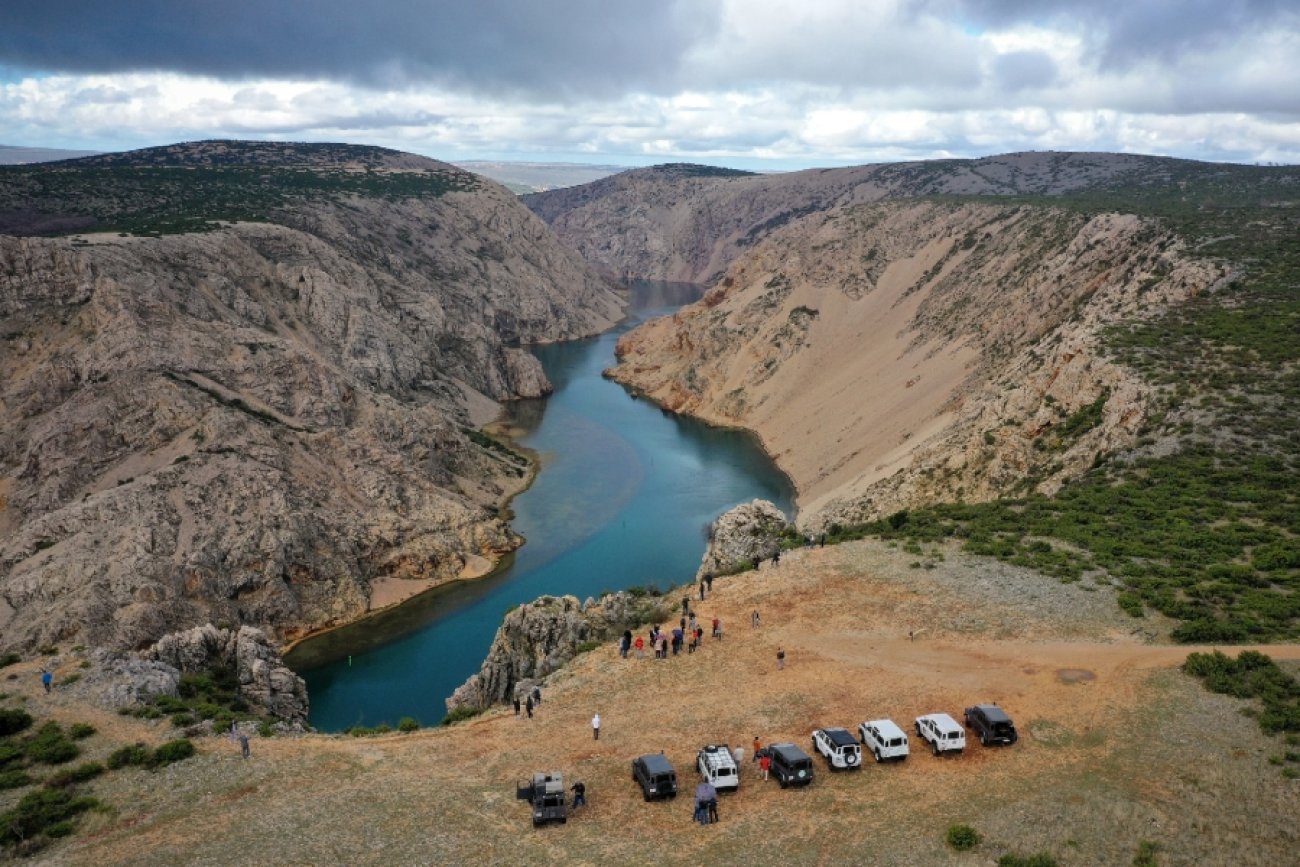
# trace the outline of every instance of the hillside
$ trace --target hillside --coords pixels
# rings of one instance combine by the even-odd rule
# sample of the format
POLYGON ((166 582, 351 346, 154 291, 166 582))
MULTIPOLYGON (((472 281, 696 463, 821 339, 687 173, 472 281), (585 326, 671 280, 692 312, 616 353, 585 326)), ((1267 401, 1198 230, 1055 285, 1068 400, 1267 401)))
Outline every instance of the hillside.
MULTIPOLYGON (((1287 863, 1299 842, 1300 788, 1268 759, 1289 750, 1241 711, 1251 703, 1210 692, 1176 669, 1191 649, 1153 645, 1101 594, 1085 586, 1045 586, 1034 572, 932 545, 920 556, 868 541, 788 553, 779 564, 720 580, 700 614, 726 623, 726 638, 667 661, 620 659, 612 643, 598 645, 549 679, 533 721, 517 720, 506 706, 448 728, 373 736, 254 737, 249 761, 225 738, 199 739, 200 755, 163 770, 113 770, 84 788, 110 806, 79 819, 75 833, 40 855, 64 864, 348 863, 581 864, 633 863, 666 840, 678 859, 719 864, 986 864, 1006 853, 1051 853, 1063 866, 1130 864, 1142 841, 1157 843, 1161 865, 1287 863), (889 716, 910 731, 914 715, 992 700, 1009 710, 1023 737, 1011 748, 970 745, 964 755, 938 758, 917 747, 906 761, 832 774, 818 757, 811 787, 785 790, 759 779, 749 759, 750 740, 788 741, 807 749, 811 728, 889 716), (689 798, 646 804, 628 774, 632 757, 663 750, 689 791, 698 778, 690 766, 696 749, 713 741, 746 747, 740 791, 721 797, 719 825, 693 826, 689 798), (586 782, 590 806, 562 825, 531 829, 527 805, 515 799, 514 784, 539 769, 586 782), (953 823, 968 823, 984 837, 973 852, 956 854, 943 841, 953 823), (592 740, 589 719, 597 711, 604 721, 599 741, 592 740), (788 651, 785 670, 774 669, 775 648, 788 651), (748 626, 752 610, 761 610, 762 627, 748 626)), ((78 683, 41 695, 34 663, 20 668, 16 690, 33 714, 93 723, 100 733, 85 742, 88 760, 135 739, 153 745, 173 736, 166 720, 145 723, 77 704, 78 683)), ((1300 648, 1293 645, 1266 651, 1295 673, 1300 648)))
POLYGON ((504 189, 442 163, 397 152, 351 146, 206 142, 0 171, 0 300, 0 626, 4 648, 31 648, 67 639, 119 648, 143 647, 169 631, 205 622, 258 624, 282 638, 362 615, 380 589, 388 600, 463 574, 477 574, 518 542, 496 512, 504 496, 525 482, 528 461, 477 432, 505 399, 542 394, 549 387, 537 361, 515 344, 577 337, 601 331, 621 316, 621 299, 504 189))
MULTIPOLYGON (((899 187, 876 203, 819 206, 780 225, 755 225, 757 242, 739 250, 728 234, 697 237, 693 243, 729 268, 701 303, 624 336, 614 377, 675 410, 755 430, 799 488, 800 524, 836 539, 871 533, 964 538, 970 550, 1040 567, 1065 581, 1094 571, 1111 577, 1132 615, 1153 609, 1182 620, 1181 641, 1292 638, 1300 624, 1299 450, 1285 411, 1300 394, 1300 264, 1294 239, 1300 224, 1300 171, 1097 155, 1092 175, 1026 173, 978 195, 929 195, 1004 162, 1070 166, 1070 156, 1030 155, 915 170, 916 196, 899 187)), ((682 185, 683 202, 700 198, 693 185, 682 185)), ((729 195, 757 180, 730 180, 729 195)))

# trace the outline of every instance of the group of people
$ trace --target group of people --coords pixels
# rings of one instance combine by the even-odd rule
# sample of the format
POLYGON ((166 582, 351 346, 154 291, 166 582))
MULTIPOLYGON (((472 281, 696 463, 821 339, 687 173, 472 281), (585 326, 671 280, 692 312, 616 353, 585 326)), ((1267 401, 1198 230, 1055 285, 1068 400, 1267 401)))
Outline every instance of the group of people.
MULTIPOLYGON (((631 630, 625 630, 620 640, 619 647, 620 656, 625 659, 633 652, 638 659, 644 658, 647 645, 654 653, 656 659, 667 659, 670 653, 675 657, 685 648, 688 654, 694 653, 703 643, 704 627, 697 617, 697 613, 690 609, 689 598, 683 598, 683 613, 676 627, 668 630, 659 625, 652 626, 646 636, 634 636, 631 630)), ((723 638, 723 626, 720 618, 714 617, 711 621, 711 636, 719 641, 723 638)))
POLYGON ((527 718, 531 720, 534 714, 534 709, 540 705, 542 701, 542 697, 540 687, 534 686, 531 691, 526 696, 525 700, 522 704, 518 693, 514 696, 513 703, 514 711, 516 718, 520 718, 521 714, 521 709, 526 710, 527 718))

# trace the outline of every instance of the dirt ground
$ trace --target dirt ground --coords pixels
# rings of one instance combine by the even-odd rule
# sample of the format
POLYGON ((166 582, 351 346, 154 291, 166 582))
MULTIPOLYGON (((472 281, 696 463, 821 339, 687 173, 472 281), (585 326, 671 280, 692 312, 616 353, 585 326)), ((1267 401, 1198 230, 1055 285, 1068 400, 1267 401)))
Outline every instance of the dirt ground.
MULTIPOLYGON (((80 834, 45 851, 36 861, 55 864, 631 864, 663 856, 680 863, 775 864, 987 865, 1005 853, 1051 852, 1064 866, 1129 864, 1141 840, 1157 842, 1161 865, 1294 864, 1300 847, 1300 785, 1266 760, 1283 749, 1241 712, 1245 703, 1209 693, 1176 670, 1191 648, 1159 644, 1166 625, 1123 615, 1108 589, 1069 584, 946 549, 921 559, 870 541, 791 552, 775 567, 720 580, 699 613, 723 619, 725 639, 667 661, 621 659, 612 645, 586 654, 551 678, 535 720, 525 721, 504 708, 447 729, 360 739, 335 736, 255 739, 250 761, 223 738, 201 744, 202 755, 158 772, 118 770, 90 784, 93 793, 116 808, 84 819, 80 834), (831 774, 817 757, 815 783, 801 791, 761 782, 747 756, 739 793, 722 796, 719 825, 692 824, 690 798, 645 804, 630 777, 630 759, 663 750, 690 791, 695 750, 706 743, 790 740, 808 750, 811 729, 889 716, 910 732, 915 715, 995 700, 1014 717, 1023 738, 1011 748, 983 748, 974 740, 963 755, 938 758, 917 747, 905 762, 831 774), (587 783, 590 805, 563 825, 532 830, 526 805, 514 799, 515 783, 536 770, 556 770, 587 783), (970 853, 956 854, 943 842, 946 828, 957 821, 975 826, 984 841, 970 853), (604 723, 599 741, 593 740, 589 720, 598 711, 604 723), (788 653, 784 671, 775 669, 776 647, 788 653), (755 608, 763 625, 749 626, 755 608)), ((33 676, 3 687, 23 692, 33 713, 103 724, 88 746, 105 752, 124 741, 165 739, 167 724, 129 720, 41 693, 33 676)), ((1300 644, 1264 648, 1278 660, 1300 660, 1300 644)))

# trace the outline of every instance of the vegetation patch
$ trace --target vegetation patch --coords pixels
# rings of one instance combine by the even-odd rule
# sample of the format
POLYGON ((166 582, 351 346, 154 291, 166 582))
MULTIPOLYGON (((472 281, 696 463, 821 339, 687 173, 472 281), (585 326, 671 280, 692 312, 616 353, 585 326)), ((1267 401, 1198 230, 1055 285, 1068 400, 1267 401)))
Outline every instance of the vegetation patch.
POLYGON ((1184 672, 1200 679, 1207 690, 1244 699, 1259 699, 1261 709, 1249 709, 1265 734, 1300 733, 1300 681, 1284 671, 1267 655, 1254 651, 1242 651, 1235 660, 1218 651, 1210 653, 1191 653, 1182 667, 1184 672))
MULTIPOLYGON (((72 820, 82 813, 99 806, 99 802, 93 798, 76 795, 73 791, 47 788, 35 790, 25 795, 13 809, 0 813, 0 846, 15 847, 33 843, 39 844, 42 836, 57 837, 66 836, 72 829, 72 820)), ((27 849, 24 854, 35 850, 27 849)))
POLYGON ((982 839, 981 835, 971 826, 963 824, 953 824, 946 831, 946 841, 949 846, 956 851, 968 851, 978 845, 982 839))
POLYGON ((459 707, 447 713, 441 721, 441 725, 448 726, 473 718, 484 712, 485 708, 459 707))

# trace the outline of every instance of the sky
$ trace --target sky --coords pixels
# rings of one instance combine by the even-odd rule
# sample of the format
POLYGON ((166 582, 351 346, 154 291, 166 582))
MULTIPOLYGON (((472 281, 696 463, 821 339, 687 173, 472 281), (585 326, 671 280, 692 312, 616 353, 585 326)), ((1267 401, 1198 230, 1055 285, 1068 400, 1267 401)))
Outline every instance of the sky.
POLYGON ((0 144, 114 151, 205 138, 351 142, 386 146, 448 160, 501 159, 642 165, 678 160, 772 170, 1036 150, 1120 151, 1237 162, 1300 163, 1300 2, 1294 0, 499 0, 6 0, 0 7, 0 144))

